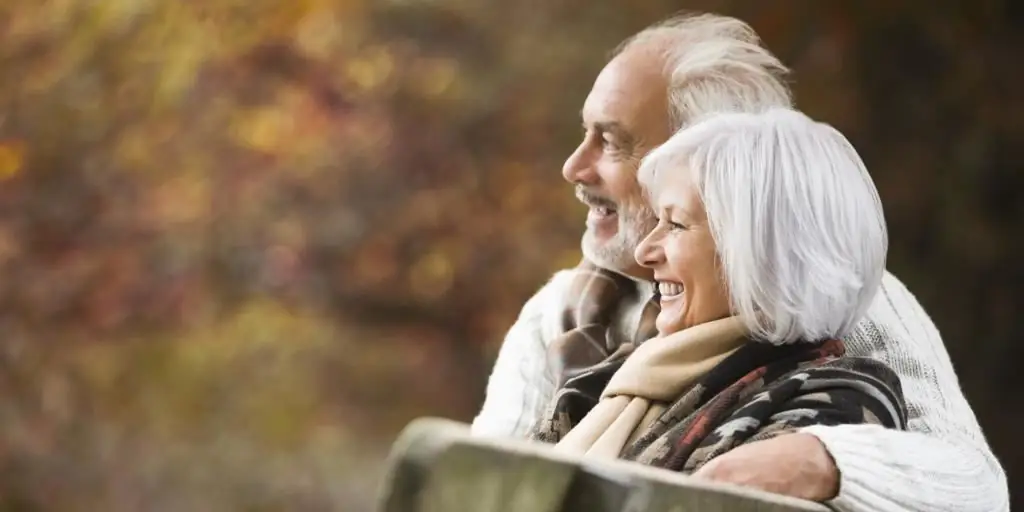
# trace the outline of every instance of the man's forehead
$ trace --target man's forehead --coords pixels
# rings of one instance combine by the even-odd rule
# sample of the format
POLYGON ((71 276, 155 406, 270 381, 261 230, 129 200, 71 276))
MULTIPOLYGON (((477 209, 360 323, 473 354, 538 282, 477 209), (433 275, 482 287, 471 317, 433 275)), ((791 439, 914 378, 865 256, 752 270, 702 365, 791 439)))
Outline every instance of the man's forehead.
POLYGON ((603 80, 599 77, 585 101, 581 113, 582 119, 588 123, 614 123, 625 124, 633 118, 637 111, 636 99, 638 95, 630 92, 630 85, 622 80, 603 80))
POLYGON ((652 117, 667 117, 666 89, 664 78, 652 57, 634 52, 616 56, 599 74, 584 104, 581 115, 586 124, 604 123, 617 123, 627 129, 635 129, 644 121, 650 122, 652 117))

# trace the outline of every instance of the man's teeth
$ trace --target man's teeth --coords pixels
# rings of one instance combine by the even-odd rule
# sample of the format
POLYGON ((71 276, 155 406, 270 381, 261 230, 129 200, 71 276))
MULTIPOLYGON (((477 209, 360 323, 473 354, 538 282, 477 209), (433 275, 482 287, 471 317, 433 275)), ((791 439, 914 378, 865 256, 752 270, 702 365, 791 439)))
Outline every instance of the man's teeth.
POLYGON ((604 216, 610 215, 612 212, 611 208, 599 206, 594 206, 594 210, 601 215, 604 216))
POLYGON ((659 294, 663 297, 671 297, 676 296, 683 293, 683 286, 677 283, 663 282, 658 282, 658 288, 659 294))

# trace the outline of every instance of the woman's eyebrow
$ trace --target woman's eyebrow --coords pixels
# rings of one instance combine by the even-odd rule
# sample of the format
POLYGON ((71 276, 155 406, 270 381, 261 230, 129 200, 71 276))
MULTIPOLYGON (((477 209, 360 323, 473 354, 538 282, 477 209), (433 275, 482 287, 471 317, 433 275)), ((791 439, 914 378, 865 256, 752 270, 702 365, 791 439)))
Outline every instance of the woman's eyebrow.
POLYGON ((667 201, 659 205, 659 209, 665 217, 670 217, 674 216, 683 221, 691 222, 696 218, 687 208, 675 201, 667 201))

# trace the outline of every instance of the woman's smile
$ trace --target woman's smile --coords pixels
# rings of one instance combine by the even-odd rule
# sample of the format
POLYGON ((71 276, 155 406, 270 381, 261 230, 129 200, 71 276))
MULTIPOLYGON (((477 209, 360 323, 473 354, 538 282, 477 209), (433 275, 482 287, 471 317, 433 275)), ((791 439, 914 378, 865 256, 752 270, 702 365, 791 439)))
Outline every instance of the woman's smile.
POLYGON ((657 284, 658 292, 661 298, 666 299, 671 299, 683 294, 684 288, 682 284, 680 283, 668 281, 658 281, 657 284))

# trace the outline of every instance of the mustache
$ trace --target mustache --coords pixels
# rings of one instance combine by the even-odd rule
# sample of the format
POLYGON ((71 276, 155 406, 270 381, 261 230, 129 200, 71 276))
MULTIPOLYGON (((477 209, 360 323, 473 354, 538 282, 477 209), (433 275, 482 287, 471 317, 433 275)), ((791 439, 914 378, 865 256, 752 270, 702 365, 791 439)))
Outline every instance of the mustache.
POLYGON ((589 206, 608 208, 613 210, 617 208, 617 204, 613 201, 604 197, 587 190, 583 185, 577 185, 575 189, 575 194, 578 200, 589 206))

